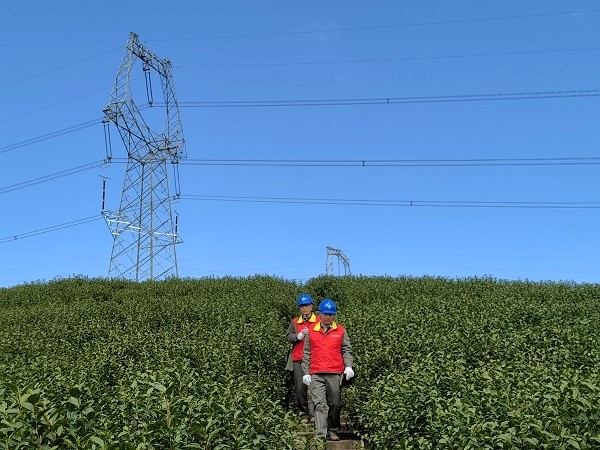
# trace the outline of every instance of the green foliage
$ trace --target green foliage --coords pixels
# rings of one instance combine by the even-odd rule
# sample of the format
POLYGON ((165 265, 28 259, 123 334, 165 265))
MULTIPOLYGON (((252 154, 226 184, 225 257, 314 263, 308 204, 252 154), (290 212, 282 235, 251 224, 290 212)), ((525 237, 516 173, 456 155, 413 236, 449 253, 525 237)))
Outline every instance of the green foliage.
POLYGON ((297 424, 288 402, 290 377, 283 369, 290 345, 282 337, 292 315, 296 314, 295 297, 304 290, 319 300, 327 296, 339 303, 338 320, 347 327, 354 348, 356 382, 344 391, 348 419, 374 449, 445 448, 592 449, 600 446, 600 286, 553 283, 504 282, 491 279, 448 280, 436 278, 319 277, 302 286, 276 278, 252 277, 136 283, 78 278, 0 289, 0 449, 295 449, 302 439, 296 435, 297 424))
POLYGON ((478 449, 483 448, 554 449, 577 448, 600 448, 600 290, 599 286, 553 283, 502 282, 491 279, 448 280, 429 278, 412 279, 374 278, 324 278, 312 280, 309 287, 326 295, 337 295, 340 300, 340 321, 346 325, 353 343, 357 380, 346 392, 347 408, 351 422, 376 449, 433 448, 478 449))
POLYGON ((294 449, 296 440, 296 422, 284 403, 287 375, 282 369, 289 348, 282 336, 289 314, 280 307, 298 294, 296 284, 265 277, 247 279, 172 280, 164 282, 139 284, 117 281, 75 279, 17 287, 0 292, 0 449, 169 449, 294 449))

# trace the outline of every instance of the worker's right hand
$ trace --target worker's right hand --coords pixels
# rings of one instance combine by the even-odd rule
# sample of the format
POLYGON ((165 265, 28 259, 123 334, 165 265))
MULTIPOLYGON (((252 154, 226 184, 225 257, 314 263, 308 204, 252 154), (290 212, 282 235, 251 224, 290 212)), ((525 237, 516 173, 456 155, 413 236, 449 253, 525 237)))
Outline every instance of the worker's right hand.
POLYGON ((302 381, 305 385, 309 386, 311 383, 311 375, 304 375, 302 379, 302 381))
POLYGON ((308 328, 303 328, 297 335, 297 339, 299 340, 303 340, 308 333, 308 328))
POLYGON ((352 368, 350 367, 346 367, 344 371, 344 374, 347 380, 350 380, 355 374, 352 368))

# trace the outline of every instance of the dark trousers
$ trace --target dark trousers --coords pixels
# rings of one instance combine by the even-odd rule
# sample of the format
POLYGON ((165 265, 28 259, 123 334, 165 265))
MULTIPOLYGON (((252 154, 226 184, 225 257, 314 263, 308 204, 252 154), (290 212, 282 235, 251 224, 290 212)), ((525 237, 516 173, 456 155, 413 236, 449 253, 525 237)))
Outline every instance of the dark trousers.
POLYGON ((341 425, 340 420, 342 405, 341 397, 340 374, 332 373, 321 373, 311 375, 311 384, 312 396, 314 403, 314 410, 316 434, 322 436, 326 435, 328 431, 337 432, 341 425))
POLYGON ((295 395, 298 407, 302 413, 312 416, 314 412, 314 408, 312 400, 310 397, 309 389, 302 381, 303 374, 301 367, 301 362, 293 362, 293 371, 295 391, 295 395))

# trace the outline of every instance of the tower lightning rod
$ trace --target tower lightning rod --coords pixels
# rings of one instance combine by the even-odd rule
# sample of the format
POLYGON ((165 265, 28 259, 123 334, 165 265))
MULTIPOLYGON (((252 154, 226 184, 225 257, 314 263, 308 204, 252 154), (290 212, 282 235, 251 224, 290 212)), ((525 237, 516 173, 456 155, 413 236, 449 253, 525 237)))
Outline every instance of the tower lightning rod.
MULTIPOLYGON (((170 193, 167 162, 173 165, 176 187, 178 191, 178 161, 185 156, 185 144, 171 72, 171 61, 160 58, 142 44, 137 34, 131 33, 119 66, 109 102, 103 110, 106 122, 116 128, 127 151, 127 164, 119 209, 115 211, 104 210, 104 203, 102 212, 113 238, 113 244, 109 267, 109 278, 129 279, 137 281, 165 279, 178 276, 178 271, 175 245, 181 242, 177 232, 177 225, 173 218, 171 199, 179 197, 179 191, 172 197, 170 193), (136 61, 141 61, 148 104, 153 105, 151 74, 160 78, 166 113, 164 120, 165 128, 159 131, 150 128, 141 113, 144 108, 136 105, 133 98, 131 73, 136 61)), ((110 141, 106 144, 108 157, 113 157, 110 141)), ((105 131, 105 139, 110 139, 110 134, 105 131)))

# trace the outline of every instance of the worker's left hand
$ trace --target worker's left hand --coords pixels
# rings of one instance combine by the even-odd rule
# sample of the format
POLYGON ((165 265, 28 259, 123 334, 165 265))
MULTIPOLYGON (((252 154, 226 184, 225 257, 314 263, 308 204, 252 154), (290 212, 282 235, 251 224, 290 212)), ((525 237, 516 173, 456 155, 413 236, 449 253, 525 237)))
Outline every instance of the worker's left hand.
POLYGON ((297 334, 297 340, 303 340, 308 333, 308 329, 307 327, 303 329, 297 334))
POLYGON ((302 379, 303 383, 308 386, 311 384, 311 375, 304 375, 302 379))
POLYGON ((347 380, 350 380, 355 374, 352 368, 350 367, 346 367, 344 371, 344 374, 347 380))

